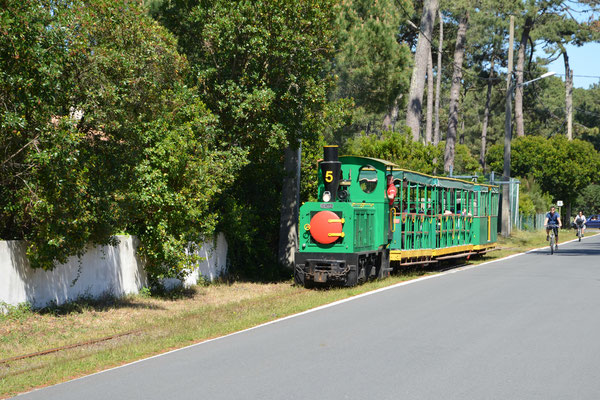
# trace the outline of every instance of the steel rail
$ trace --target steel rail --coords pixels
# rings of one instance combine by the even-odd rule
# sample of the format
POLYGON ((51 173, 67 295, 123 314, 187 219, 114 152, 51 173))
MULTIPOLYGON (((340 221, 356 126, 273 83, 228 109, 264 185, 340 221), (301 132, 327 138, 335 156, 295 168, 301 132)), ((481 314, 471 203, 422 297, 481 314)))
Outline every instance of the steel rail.
POLYGON ((0 360, 0 365, 19 360, 36 357, 53 353, 74 348, 81 347, 125 336, 141 332, 141 330, 135 330, 126 332, 112 335, 100 338, 74 344, 62 346, 33 353, 17 356, 12 357, 0 360))

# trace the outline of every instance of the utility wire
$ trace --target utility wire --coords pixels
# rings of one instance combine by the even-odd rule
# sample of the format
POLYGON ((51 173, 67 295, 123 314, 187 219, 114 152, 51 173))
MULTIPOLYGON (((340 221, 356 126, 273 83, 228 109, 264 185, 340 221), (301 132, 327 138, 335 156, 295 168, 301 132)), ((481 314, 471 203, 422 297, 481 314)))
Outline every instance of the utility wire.
MULTIPOLYGON (((574 73, 573 77, 580 77, 591 78, 595 78, 600 79, 600 76, 582 75, 575 75, 574 73)), ((556 73, 555 75, 561 76, 565 76, 567 74, 561 73, 556 73)))

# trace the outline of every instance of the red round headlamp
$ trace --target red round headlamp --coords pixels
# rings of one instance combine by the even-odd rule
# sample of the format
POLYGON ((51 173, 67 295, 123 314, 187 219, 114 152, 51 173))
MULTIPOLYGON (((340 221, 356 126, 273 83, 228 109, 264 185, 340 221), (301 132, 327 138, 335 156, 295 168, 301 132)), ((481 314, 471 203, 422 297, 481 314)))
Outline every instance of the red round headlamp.
POLYGON ((323 244, 330 244, 335 242, 340 237, 344 237, 343 228, 344 219, 342 219, 335 213, 331 211, 320 211, 311 218, 310 225, 310 234, 316 242, 323 244))

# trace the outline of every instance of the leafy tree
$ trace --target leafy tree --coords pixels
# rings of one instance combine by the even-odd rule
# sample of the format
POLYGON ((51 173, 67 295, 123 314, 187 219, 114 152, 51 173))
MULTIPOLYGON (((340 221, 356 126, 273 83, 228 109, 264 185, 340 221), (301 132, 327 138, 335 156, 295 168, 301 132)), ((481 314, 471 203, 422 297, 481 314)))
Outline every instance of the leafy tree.
POLYGON ((440 147, 435 147, 432 145, 425 145, 419 142, 412 142, 411 133, 409 128, 405 128, 405 132, 389 131, 382 132, 381 138, 376 135, 362 135, 348 141, 347 147, 348 147, 347 153, 360 156, 371 157, 387 160, 396 164, 402 168, 430 174, 434 171, 436 165, 434 165, 434 159, 441 159, 440 147))
POLYGON ((214 210, 209 207, 213 198, 221 189, 223 180, 233 172, 239 152, 221 148, 216 143, 215 119, 192 91, 182 84, 188 68, 185 59, 177 53, 175 39, 150 18, 136 1, 96 0, 90 1, 9 2, 0 12, 3 30, 0 63, 0 89, 4 103, 0 139, 7 150, 2 156, 0 214, 3 238, 29 240, 28 254, 33 266, 51 269, 71 255, 81 254, 88 243, 114 243, 114 234, 124 230, 138 235, 141 240, 140 252, 151 278, 181 275, 194 259, 185 255, 188 244, 210 235, 215 223, 214 210))
MULTIPOLYGON (((505 81, 498 69, 507 65, 507 39, 510 20, 509 16, 513 1, 494 1, 486 0, 479 3, 480 11, 471 13, 469 34, 467 36, 466 68, 464 82, 465 91, 462 101, 462 120, 466 124, 464 142, 469 144, 474 152, 477 147, 479 151, 480 164, 485 168, 485 156, 490 139, 494 140, 495 127, 494 118, 497 112, 499 103, 498 92, 498 83, 502 87, 505 81), (482 121, 477 126, 469 121, 482 121), (485 86, 485 99, 483 96, 485 86)), ((503 103, 505 94, 503 92, 501 98, 503 103)))
POLYGON ((444 170, 449 171, 450 167, 454 165, 455 151, 455 146, 457 134, 459 99, 459 94, 462 82, 462 72, 465 49, 466 36, 469 18, 469 11, 465 10, 459 21, 456 43, 454 54, 452 82, 451 86, 449 106, 448 126, 446 138, 446 145, 444 153, 444 170))
POLYGON ((593 29, 593 25, 585 21, 580 22, 574 16, 578 14, 584 14, 597 8, 598 3, 594 0, 574 7, 568 4, 564 5, 561 13, 549 14, 546 18, 545 23, 538 28, 536 34, 547 43, 546 52, 551 53, 550 58, 562 56, 564 61, 565 71, 565 111, 567 130, 567 137, 570 141, 573 137, 573 72, 570 67, 568 54, 565 46, 570 44, 579 46, 598 38, 593 29))
MULTIPOLYGON (((40 147, 40 139, 47 129, 59 131, 56 124, 51 123, 52 117, 67 104, 67 94, 58 89, 66 86, 60 79, 65 73, 64 69, 69 55, 65 45, 68 41, 68 33, 60 29, 48 29, 48 27, 66 25, 73 22, 73 15, 54 14, 50 12, 53 2, 13 2, 3 2, 0 11, 0 91, 0 147, 2 151, 0 162, 0 237, 7 239, 23 238, 30 230, 33 223, 22 201, 36 196, 29 184, 29 178, 32 174, 34 165, 30 158, 40 147)), ((69 141, 69 135, 60 130, 64 139, 69 141)), ((35 205, 32 200, 29 208, 35 205)))
POLYGON ((480 174, 482 171, 481 167, 476 157, 474 157, 470 150, 468 146, 463 144, 456 144, 455 147, 455 154, 453 174, 458 175, 471 175, 480 174))
MULTIPOLYGON (((598 2, 594 0, 575 2, 564 0, 535 0, 516 4, 520 9, 522 29, 518 51, 516 74, 515 103, 515 124, 517 136, 525 135, 523 106, 523 87, 518 85, 523 84, 525 76, 529 69, 525 67, 527 45, 541 39, 550 45, 548 51, 557 53, 563 56, 566 70, 566 93, 567 101, 566 106, 567 110, 566 115, 568 119, 571 112, 572 77, 565 45, 570 44, 580 45, 587 41, 593 40, 593 30, 588 22, 578 22, 576 16, 592 12, 598 9, 598 2)), ((567 123, 567 133, 570 134, 570 119, 567 123)))
POLYGON ((219 116, 219 123, 224 132, 221 141, 249 151, 249 158, 254 161, 273 149, 278 155, 289 142, 316 135, 316 131, 304 129, 321 111, 333 78, 324 74, 324 65, 332 53, 333 1, 232 1, 216 0, 207 2, 168 1, 163 4, 156 18, 177 35, 180 49, 188 57, 193 72, 191 76, 207 106, 219 116))
POLYGON ((231 176, 239 168, 238 164, 243 155, 235 149, 224 149, 216 144, 220 132, 217 128, 216 120, 194 94, 186 90, 165 93, 164 103, 168 107, 152 121, 143 126, 143 144, 130 166, 132 180, 124 198, 124 220, 126 231, 135 235, 142 241, 138 251, 145 261, 145 267, 155 284, 157 279, 174 276, 182 278, 197 259, 190 253, 197 249, 196 244, 210 239, 218 222, 218 214, 213 204, 215 197, 220 194, 231 176))
POLYGON ((192 71, 190 82, 198 86, 198 95, 218 117, 219 141, 223 146, 237 148, 246 154, 240 162, 243 166, 239 173, 231 176, 231 181, 218 203, 222 216, 221 227, 226 233, 233 274, 262 279, 277 279, 280 273, 276 259, 278 243, 284 148, 301 140, 313 143, 328 129, 327 97, 335 79, 327 68, 333 56, 335 16, 334 1, 267 0, 253 1, 248 0, 192 2, 176 0, 163 3, 156 13, 155 17, 177 36, 180 50, 188 57, 192 71))
POLYGON ((333 64, 333 71, 339 79, 332 93, 332 99, 353 99, 355 107, 354 114, 354 122, 348 133, 364 130, 368 132, 379 131, 383 123, 390 129, 396 122, 399 97, 407 90, 410 59, 410 48, 405 44, 400 42, 398 36, 399 27, 403 24, 407 10, 411 10, 411 3, 405 0, 384 0, 375 2, 368 0, 353 0, 341 2, 336 20, 336 52, 333 64))
POLYGON ((425 0, 423 4, 423 10, 420 21, 418 39, 415 51, 414 63, 408 96, 406 116, 406 125, 411 129, 413 141, 418 141, 420 138, 420 129, 422 109, 422 99, 424 91, 426 74, 429 57, 431 56, 431 45, 436 15, 438 14, 439 0, 425 0))
POLYGON ((77 10, 79 24, 87 34, 81 39, 87 55, 75 64, 74 78, 83 83, 72 95, 72 101, 84 114, 77 128, 91 136, 89 150, 103 159, 93 164, 98 180, 94 186, 98 188, 108 183, 109 192, 104 195, 113 201, 94 213, 100 217, 114 209, 119 210, 120 218, 112 224, 113 230, 120 228, 138 236, 141 242, 138 250, 154 283, 162 277, 181 276, 195 259, 185 255, 190 242, 198 243, 212 234, 216 221, 215 209, 210 207, 213 197, 222 190, 223 184, 236 169, 240 155, 238 151, 221 148, 216 141, 219 134, 215 119, 193 92, 183 85, 188 68, 185 58, 177 53, 175 38, 148 16, 137 2, 98 1, 84 4, 77 10), (111 21, 111 24, 98 24, 97 21, 111 21))
MULTIPOLYGON (((441 142, 436 146, 412 141, 409 128, 405 128, 405 132, 386 131, 379 137, 375 135, 362 135, 348 141, 347 146, 347 152, 351 154, 382 159, 392 162, 403 168, 432 175, 442 170, 443 166, 442 154, 446 143, 441 142)), ((456 159, 455 174, 474 174, 480 171, 477 159, 473 157, 466 146, 458 144, 456 148, 456 159)))
POLYGON ((600 213, 600 184, 591 184, 582 190, 576 201, 576 206, 575 211, 578 212, 579 210, 583 211, 585 216, 594 215, 600 213))
POLYGON ((540 185, 535 180, 531 174, 529 176, 520 179, 519 202, 519 210, 521 214, 530 215, 536 213, 541 213, 546 211, 552 203, 552 198, 549 194, 542 192, 540 185))
POLYGON ((600 151, 600 85, 594 83, 590 88, 586 89, 578 88, 574 89, 574 135, 593 144, 596 150, 600 151))
MULTIPOLYGON (((551 194, 555 200, 563 200, 568 205, 575 200, 579 192, 590 184, 600 179, 600 154, 594 150, 590 143, 576 139, 569 142, 565 136, 555 136, 549 139, 538 136, 527 136, 513 140, 512 147, 511 170, 515 176, 531 176, 540 184, 542 191, 551 194), (586 154, 585 162, 581 162, 581 154, 586 154)), ((491 147, 488 156, 488 162, 491 168, 498 173, 502 172, 503 154, 502 144, 498 144, 491 147)))

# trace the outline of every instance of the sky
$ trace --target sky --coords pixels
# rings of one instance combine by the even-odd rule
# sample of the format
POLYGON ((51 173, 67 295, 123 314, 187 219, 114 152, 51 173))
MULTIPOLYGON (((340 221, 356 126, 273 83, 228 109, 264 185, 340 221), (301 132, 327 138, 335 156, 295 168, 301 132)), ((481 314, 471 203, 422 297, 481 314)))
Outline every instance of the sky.
MULTIPOLYGON (((573 71, 574 79, 574 87, 583 88, 587 89, 590 85, 600 82, 600 43, 588 43, 581 47, 571 46, 567 46, 567 52, 569 56, 569 60, 570 66, 573 71), (594 76, 592 77, 583 77, 585 76, 594 76)), ((547 70, 556 72, 559 77, 564 81, 564 77, 565 71, 563 58, 561 57, 549 65, 547 70)), ((546 57, 545 53, 541 52, 537 55, 540 57, 546 57)))

